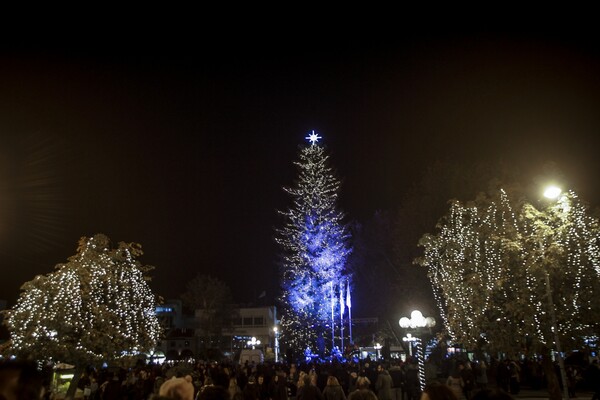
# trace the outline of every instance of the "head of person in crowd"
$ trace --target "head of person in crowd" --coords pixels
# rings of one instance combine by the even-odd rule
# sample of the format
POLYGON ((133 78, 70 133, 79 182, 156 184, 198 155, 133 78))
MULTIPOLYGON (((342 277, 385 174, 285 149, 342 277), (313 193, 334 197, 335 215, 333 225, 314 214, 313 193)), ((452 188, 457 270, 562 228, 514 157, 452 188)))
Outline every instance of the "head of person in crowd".
POLYGON ((307 386, 311 385, 311 383, 312 379, 310 375, 307 374, 303 376, 302 381, 302 386, 307 386))
POLYGON ((363 389, 369 389, 371 383, 369 379, 365 376, 359 376, 357 379, 356 384, 356 388, 360 390, 363 389))
POLYGON ((433 383, 425 386, 425 387, 421 395, 421 400, 458 400, 455 394, 447 385, 440 383, 433 383))
POLYGON ((327 386, 340 386, 338 379, 335 376, 331 375, 329 375, 327 381, 327 386))
POLYGON ((45 391, 43 375, 35 363, 14 361, 9 360, 0 362, 0 399, 5 400, 38 400, 43 398, 45 391))
POLYGON ((475 393, 471 398, 471 400, 514 400, 513 396, 507 392, 501 389, 496 388, 494 389, 483 389, 475 393))
MULTIPOLYGON (((304 371, 300 371, 298 380, 297 385, 298 389, 299 388, 303 386, 304 386, 305 377, 309 376, 304 371)), ((310 383, 310 380, 309 381, 310 383)))
POLYGON ((159 396, 160 396, 174 400, 194 400, 194 387, 192 383, 192 378, 189 374, 187 376, 179 378, 174 377, 165 381, 161 386, 159 390, 159 396))
POLYGON ((224 387, 218 386, 211 386, 200 392, 198 396, 197 400, 230 400, 230 396, 228 391, 224 387))
POLYGON ((350 398, 353 400, 378 400, 378 399, 374 392, 368 389, 368 387, 360 390, 357 390, 351 393, 350 398))

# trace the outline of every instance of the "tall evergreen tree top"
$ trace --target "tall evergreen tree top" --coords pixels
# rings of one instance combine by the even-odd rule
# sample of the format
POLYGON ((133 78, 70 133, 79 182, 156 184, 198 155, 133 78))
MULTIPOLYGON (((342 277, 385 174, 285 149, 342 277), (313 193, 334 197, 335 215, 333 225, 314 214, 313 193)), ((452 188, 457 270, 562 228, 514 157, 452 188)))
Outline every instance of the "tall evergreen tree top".
POLYGON ((322 222, 320 220, 330 220, 334 219, 338 222, 343 217, 342 213, 336 209, 336 204, 341 184, 339 180, 335 177, 333 170, 329 165, 329 155, 327 155, 324 147, 317 144, 313 144, 302 147, 299 154, 299 160, 294 162, 298 169, 299 175, 294 187, 284 188, 284 190, 294 198, 294 207, 290 208, 287 215, 292 216, 299 214, 304 215, 310 215, 316 219, 314 223, 322 222))

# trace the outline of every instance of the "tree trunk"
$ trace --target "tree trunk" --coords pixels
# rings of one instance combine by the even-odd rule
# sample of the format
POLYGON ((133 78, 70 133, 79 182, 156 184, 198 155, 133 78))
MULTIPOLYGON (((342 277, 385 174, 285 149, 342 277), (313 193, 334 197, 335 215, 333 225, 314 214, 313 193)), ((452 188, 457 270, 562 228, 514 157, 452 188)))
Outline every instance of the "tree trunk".
POLYGON ((74 375, 70 382, 69 387, 65 396, 65 400, 73 400, 75 397, 77 386, 82 375, 84 371, 84 367, 77 366, 75 370, 74 375))
POLYGON ((541 346, 542 362, 542 366, 546 377, 548 394, 549 394, 549 400, 562 400, 562 392, 560 386, 559 381, 554 364, 551 358, 550 350, 545 346, 541 346))

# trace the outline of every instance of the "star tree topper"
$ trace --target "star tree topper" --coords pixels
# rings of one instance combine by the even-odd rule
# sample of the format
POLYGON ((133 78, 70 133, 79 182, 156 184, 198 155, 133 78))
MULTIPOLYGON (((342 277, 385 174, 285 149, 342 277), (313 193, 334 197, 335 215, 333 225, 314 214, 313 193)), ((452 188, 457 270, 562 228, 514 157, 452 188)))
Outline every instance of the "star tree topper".
POLYGON ((318 133, 317 135, 313 129, 312 132, 309 136, 308 135, 305 139, 309 140, 311 143, 313 145, 317 143, 319 139, 323 138, 318 135, 318 133))

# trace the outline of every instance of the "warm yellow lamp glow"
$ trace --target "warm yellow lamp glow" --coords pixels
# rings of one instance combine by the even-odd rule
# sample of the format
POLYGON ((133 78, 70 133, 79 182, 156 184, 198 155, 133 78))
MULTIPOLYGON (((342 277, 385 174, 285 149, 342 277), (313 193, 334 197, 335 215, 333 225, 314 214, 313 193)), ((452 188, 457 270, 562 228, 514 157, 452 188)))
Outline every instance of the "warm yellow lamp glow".
POLYGON ((551 199, 556 199, 561 194, 562 190, 559 188, 555 186, 550 186, 545 189, 544 194, 545 197, 551 199))

